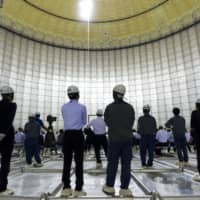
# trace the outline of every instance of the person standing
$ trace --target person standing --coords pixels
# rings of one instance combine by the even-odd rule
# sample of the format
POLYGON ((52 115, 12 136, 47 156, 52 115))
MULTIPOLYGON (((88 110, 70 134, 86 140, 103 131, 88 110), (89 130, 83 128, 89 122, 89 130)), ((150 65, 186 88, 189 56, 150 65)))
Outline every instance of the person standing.
POLYGON ((7 188, 8 180, 8 176, 10 169, 10 164, 14 143, 14 135, 15 133, 13 125, 14 118, 16 113, 17 107, 16 103, 12 102, 14 98, 14 91, 11 87, 7 86, 3 86, 0 90, 1 96, 2 96, 2 100, 0 102, 0 150, 1 158, 0 179, 0 195, 10 195, 14 194, 14 190, 13 192, 12 190, 7 188))
POLYGON ((188 154, 186 146, 186 139, 185 134, 186 130, 185 123, 185 119, 181 116, 178 114, 180 113, 180 109, 176 107, 172 109, 174 110, 173 111, 174 117, 170 118, 166 123, 165 126, 172 129, 173 137, 174 135, 174 140, 177 151, 178 159, 179 159, 179 163, 178 163, 180 168, 183 168, 188 162, 188 154))
POLYGON ((141 163, 142 167, 152 167, 153 165, 154 153, 155 141, 156 127, 157 129, 156 121, 154 117, 150 115, 150 106, 148 105, 144 105, 143 107, 143 111, 144 115, 138 118, 138 132, 141 136, 140 145, 140 153, 141 163), (146 154, 148 151, 148 160, 146 163, 146 154))
POLYGON ((81 104, 78 102, 79 98, 79 90, 77 86, 72 85, 68 87, 67 91, 70 101, 63 105, 61 109, 62 114, 64 122, 64 134, 63 143, 64 163, 62 179, 64 185, 63 190, 61 194, 62 197, 68 197, 72 195, 76 197, 79 196, 85 196, 86 192, 82 190, 84 182, 83 177, 83 165, 84 143, 84 137, 82 129, 86 124, 87 114, 86 110, 86 106, 81 104), (74 153, 75 167, 75 174, 76 178, 75 189, 73 193, 72 191, 70 182, 71 167, 73 155, 74 153))
POLYGON ((198 173, 194 175, 193 180, 198 181, 200 181, 200 99, 197 99, 196 104, 196 110, 192 111, 191 116, 191 123, 190 121, 191 127, 191 135, 193 138, 194 142, 196 146, 197 158, 197 165, 198 173))
POLYGON ((27 167, 31 167, 32 165, 32 158, 34 156, 36 162, 37 163, 33 164, 34 167, 42 167, 43 165, 41 161, 40 154, 40 137, 41 127, 36 121, 34 115, 30 115, 29 117, 29 121, 25 124, 24 131, 25 135, 25 139, 24 143, 26 155, 26 161, 27 167))
POLYGON ((103 147, 105 154, 106 157, 107 155, 107 146, 106 129, 106 125, 104 119, 102 118, 103 114, 103 111, 100 109, 98 109, 96 113, 97 117, 98 118, 91 120, 93 121, 89 122, 88 127, 89 127, 93 130, 94 134, 94 145, 96 160, 96 167, 97 169, 102 168, 102 164, 100 154, 100 150, 101 146, 103 147))
POLYGON ((132 197, 132 193, 130 189, 129 190, 130 176, 131 163, 132 155, 132 130, 135 118, 135 113, 133 107, 128 103, 123 100, 126 90, 124 85, 118 84, 113 89, 113 94, 114 102, 110 104, 106 107, 104 115, 104 119, 108 128, 108 135, 109 139, 108 148, 108 158, 107 171, 106 184, 102 187, 103 192, 109 195, 114 195, 115 191, 114 187, 118 164, 119 159, 121 159, 121 182, 119 194, 123 197, 132 197))

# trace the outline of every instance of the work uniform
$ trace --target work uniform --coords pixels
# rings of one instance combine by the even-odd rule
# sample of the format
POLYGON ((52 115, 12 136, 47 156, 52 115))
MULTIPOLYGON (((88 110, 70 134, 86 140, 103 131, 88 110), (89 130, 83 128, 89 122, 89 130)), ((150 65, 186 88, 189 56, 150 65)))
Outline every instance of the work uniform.
POLYGON ((117 174, 118 162, 119 158, 121 158, 121 184, 120 189, 128 189, 130 181, 130 165, 132 157, 132 129, 135 118, 135 113, 133 107, 129 104, 123 101, 124 100, 119 101, 115 100, 114 102, 110 104, 106 107, 104 115, 104 119, 108 128, 109 143, 108 144, 108 159, 107 172, 106 185, 109 187, 113 187, 115 182, 116 172, 117 174))
POLYGON ((106 125, 102 117, 98 116, 97 118, 92 120, 88 125, 88 126, 92 128, 94 133, 94 138, 93 136, 94 142, 95 154, 97 163, 101 163, 100 150, 101 146, 103 147, 106 157, 107 155, 107 146, 106 129, 106 125))
POLYGON ((174 140, 177 151, 178 158, 180 162, 188 162, 188 154, 186 146, 186 139, 185 135, 186 129, 185 124, 185 120, 182 116, 176 115, 167 121, 165 125, 166 127, 171 128, 172 126, 172 131, 174 138, 174 140))
POLYGON ((141 162, 142 166, 149 166, 149 167, 153 166, 154 152, 155 142, 156 126, 156 121, 154 117, 149 114, 145 114, 139 118, 138 121, 138 132, 141 136, 140 143, 140 154, 141 162), (148 150, 148 160, 146 163, 146 154, 148 150))
POLYGON ((64 165, 62 179, 64 185, 64 189, 67 188, 71 188, 70 179, 71 166, 73 155, 74 152, 75 166, 76 183, 75 190, 79 191, 82 190, 83 182, 83 165, 84 143, 84 137, 82 129, 86 123, 87 115, 86 111, 86 107, 78 102, 78 100, 70 100, 70 101, 62 106, 61 110, 64 122, 64 130, 63 145, 64 161, 64 165))
POLYGON ((28 165, 32 164, 32 157, 33 155, 35 159, 38 164, 41 164, 40 151, 40 136, 41 126, 36 122, 34 118, 25 124, 24 131, 26 137, 25 138, 24 147, 25 145, 26 157, 26 162, 28 165))
POLYGON ((8 180, 7 178, 9 173, 10 167, 10 162, 13 149, 14 141, 14 135, 15 133, 14 128, 12 124, 14 119, 17 107, 16 103, 13 103, 3 99, 3 100, 0 101, 0 133, 2 133, 6 135, 2 141, 0 141, 0 149, 1 159, 0 178, 0 192, 1 192, 7 189, 8 180))

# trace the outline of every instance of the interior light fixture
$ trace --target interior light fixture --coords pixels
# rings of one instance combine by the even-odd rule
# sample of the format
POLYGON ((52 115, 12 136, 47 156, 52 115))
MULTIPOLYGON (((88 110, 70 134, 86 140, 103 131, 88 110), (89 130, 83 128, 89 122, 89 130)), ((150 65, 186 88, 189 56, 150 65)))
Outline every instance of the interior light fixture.
POLYGON ((93 0, 81 0, 79 3, 79 11, 81 19, 89 21, 91 19, 93 7, 93 0))

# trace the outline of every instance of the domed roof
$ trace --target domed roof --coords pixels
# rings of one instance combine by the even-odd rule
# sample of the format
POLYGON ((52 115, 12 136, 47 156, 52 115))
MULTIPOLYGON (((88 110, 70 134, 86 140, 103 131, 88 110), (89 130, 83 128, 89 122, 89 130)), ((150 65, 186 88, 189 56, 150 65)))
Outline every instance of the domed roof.
POLYGON ((200 19, 200 0, 4 0, 2 8, 0 10, 0 24, 18 33, 40 41, 56 45, 79 49, 104 49, 121 48, 154 40, 168 35, 196 22, 200 19))

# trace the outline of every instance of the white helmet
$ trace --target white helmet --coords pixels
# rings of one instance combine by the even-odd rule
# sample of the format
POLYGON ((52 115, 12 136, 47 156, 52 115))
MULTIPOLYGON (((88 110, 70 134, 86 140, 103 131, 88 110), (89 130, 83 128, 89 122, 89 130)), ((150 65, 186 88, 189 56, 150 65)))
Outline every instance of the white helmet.
POLYGON ((200 104, 200 98, 196 100, 196 103, 200 104))
POLYGON ((120 84, 118 85, 116 85, 113 89, 113 91, 123 95, 125 95, 126 89, 124 85, 120 84))
POLYGON ((77 86, 72 85, 68 87, 67 92, 68 94, 79 93, 79 90, 77 86))
POLYGON ((146 104, 148 105, 144 105, 143 107, 143 110, 150 110, 150 105, 146 104))
POLYGON ((96 115, 101 115, 102 117, 103 113, 103 110, 102 109, 98 109, 96 113, 96 115))
POLYGON ((0 93, 3 94, 10 94, 14 93, 13 87, 12 89, 10 86, 2 86, 0 89, 0 93))

